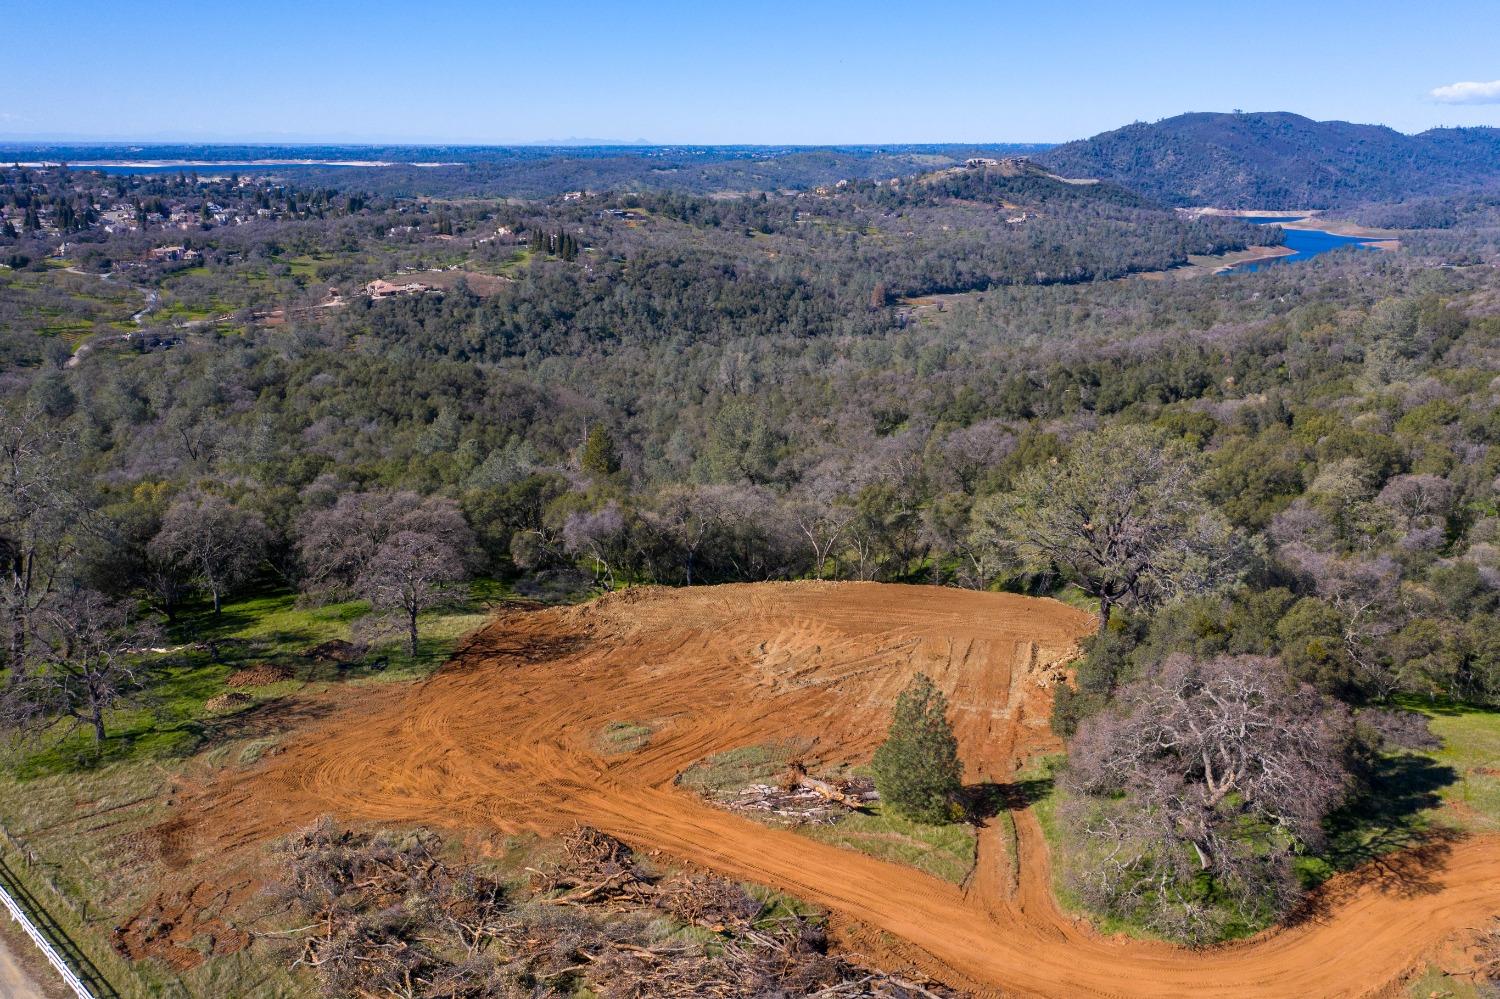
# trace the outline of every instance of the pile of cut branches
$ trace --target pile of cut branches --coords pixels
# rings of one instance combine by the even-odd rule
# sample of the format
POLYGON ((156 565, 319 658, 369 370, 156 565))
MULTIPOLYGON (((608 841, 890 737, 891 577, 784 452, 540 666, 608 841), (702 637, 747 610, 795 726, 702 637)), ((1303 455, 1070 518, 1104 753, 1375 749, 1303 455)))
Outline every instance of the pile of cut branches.
POLYGON ((584 989, 607 999, 765 996, 880 997, 899 999, 955 995, 939 986, 870 971, 828 951, 821 920, 757 900, 743 885, 714 875, 658 872, 622 843, 590 827, 580 827, 563 838, 549 863, 531 870, 530 891, 509 897, 500 883, 474 869, 442 860, 440 838, 426 831, 361 833, 340 829, 326 819, 288 840, 281 849, 286 876, 276 893, 308 918, 306 924, 272 937, 290 942, 297 963, 314 969, 324 995, 408 999, 495 999, 513 996, 566 996, 584 989))

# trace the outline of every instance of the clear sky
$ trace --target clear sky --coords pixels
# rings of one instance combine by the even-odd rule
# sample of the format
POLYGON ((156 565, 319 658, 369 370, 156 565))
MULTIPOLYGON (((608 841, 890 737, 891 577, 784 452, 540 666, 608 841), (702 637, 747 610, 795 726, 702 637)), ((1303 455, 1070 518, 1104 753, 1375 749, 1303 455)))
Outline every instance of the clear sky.
POLYGON ((575 2, 264 0, 237 3, 128 0, 5 0, 6 54, 0 65, 0 138, 66 138, 372 142, 527 142, 579 137, 671 143, 837 143, 1058 141, 1190 110, 1277 110, 1419 130, 1439 124, 1500 124, 1500 0, 1264 0, 953 2, 575 2))

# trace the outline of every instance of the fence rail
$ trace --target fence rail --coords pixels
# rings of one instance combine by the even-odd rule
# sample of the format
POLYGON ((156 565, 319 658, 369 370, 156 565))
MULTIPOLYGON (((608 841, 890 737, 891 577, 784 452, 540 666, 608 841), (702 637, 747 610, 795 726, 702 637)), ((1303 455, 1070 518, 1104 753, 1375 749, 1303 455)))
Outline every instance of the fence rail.
POLYGON ((97 999, 53 945, 42 933, 6 888, 0 884, 0 901, 8 911, 13 920, 19 923, 27 935, 40 950, 79 999, 97 999))

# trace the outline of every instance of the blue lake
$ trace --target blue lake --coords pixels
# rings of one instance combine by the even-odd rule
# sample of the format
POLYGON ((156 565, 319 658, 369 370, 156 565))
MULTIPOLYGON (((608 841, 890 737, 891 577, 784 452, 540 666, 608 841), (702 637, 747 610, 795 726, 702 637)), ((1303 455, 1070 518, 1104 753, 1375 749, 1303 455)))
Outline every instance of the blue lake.
MULTIPOLYGON (((1283 256, 1245 263, 1229 269, 1226 273, 1241 273, 1255 271, 1271 266, 1302 261, 1333 250, 1350 247, 1370 249, 1371 238, 1339 235, 1327 231, 1289 228, 1285 230, 1285 246, 1295 252, 1283 256)), ((1303 220, 1301 218, 1285 217, 1252 217, 1244 220, 1259 224, 1276 224, 1303 220)))

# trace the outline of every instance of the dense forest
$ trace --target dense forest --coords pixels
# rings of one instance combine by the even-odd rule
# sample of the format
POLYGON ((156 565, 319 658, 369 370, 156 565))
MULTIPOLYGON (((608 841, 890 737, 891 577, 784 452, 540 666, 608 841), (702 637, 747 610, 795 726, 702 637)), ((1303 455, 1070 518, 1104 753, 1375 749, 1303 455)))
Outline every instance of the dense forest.
MULTIPOLYGON (((105 737, 113 708, 152 681, 132 656, 185 611, 266 587, 298 590, 309 602, 360 596, 416 651, 420 617, 474 577, 550 601, 646 582, 680 585, 787 578, 871 579, 1061 595, 1095 611, 1101 624, 1052 718, 1071 748, 1065 837, 1080 858, 1077 892, 1092 909, 1195 944, 1249 931, 1287 913, 1331 858, 1349 809, 1384 794, 1382 754, 1427 739, 1412 703, 1500 703, 1500 221, 1487 194, 1360 208, 1362 221, 1411 228, 1399 253, 1337 253, 1252 274, 1176 278, 1189 259, 1279 242, 1282 231, 1216 216, 1189 221, 1162 202, 1325 204, 1378 201, 1413 187, 1378 143, 1342 177, 1270 168, 1228 185, 1235 161, 1210 152, 1168 176, 1150 163, 1183 142, 1175 126, 1133 126, 1104 142, 1049 154, 1051 167, 1136 182, 1071 184, 1026 161, 984 158, 891 176, 888 160, 800 190, 701 195, 704 183, 739 192, 755 160, 727 157, 679 188, 486 199, 369 189, 367 173, 326 171, 310 184, 256 176, 110 176, 66 168, 0 170, 0 475, 9 728, 31 734, 74 720, 105 737), (1230 777, 1177 750, 1141 758, 1214 713, 1202 691, 1228 691, 1263 723, 1261 742, 1217 746, 1243 762, 1230 777)), ((1418 136, 1435 195, 1472 164, 1480 134, 1418 136)), ((1293 156, 1305 126, 1290 116, 1216 116, 1222 128, 1286 130, 1293 156)), ((561 190, 596 185, 604 158, 580 157, 561 190)))
POLYGON ((1038 161, 1066 176, 1099 178, 1123 184, 1171 204, 1253 209, 1320 209, 1399 201, 1470 192, 1478 186, 1500 184, 1500 130, 1492 128, 1438 128, 1410 136, 1383 126, 1314 121, 1292 113, 1190 113, 1151 123, 1139 122, 1086 139, 1067 143, 1039 155, 1038 161))

